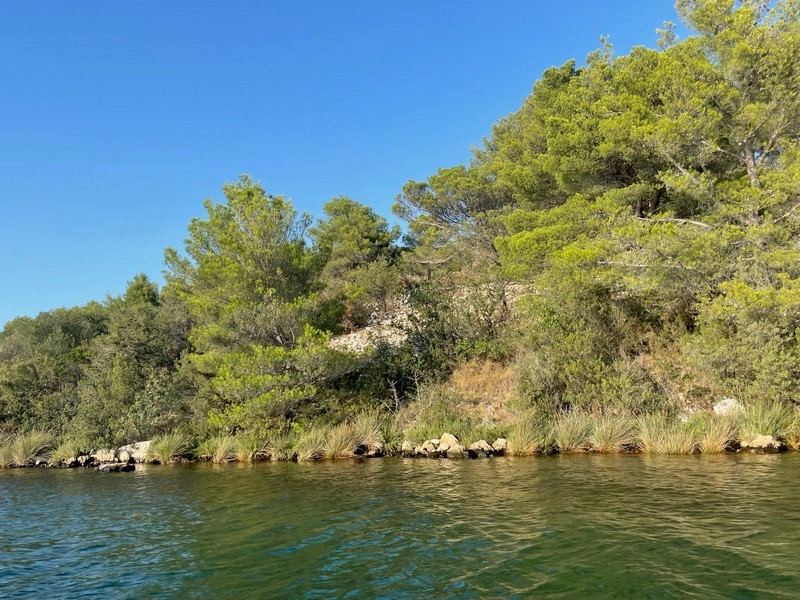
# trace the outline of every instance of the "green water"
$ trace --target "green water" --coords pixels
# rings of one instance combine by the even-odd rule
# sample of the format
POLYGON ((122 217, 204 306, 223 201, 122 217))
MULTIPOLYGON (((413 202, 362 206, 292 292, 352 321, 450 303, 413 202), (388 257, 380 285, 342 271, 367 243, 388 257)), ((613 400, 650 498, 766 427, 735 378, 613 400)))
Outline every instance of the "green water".
POLYGON ((165 598, 644 598, 796 598, 800 592, 800 454, 689 457, 583 456, 465 461, 391 459, 313 464, 151 466, 132 473, 106 474, 82 470, 0 470, 0 597, 165 598))

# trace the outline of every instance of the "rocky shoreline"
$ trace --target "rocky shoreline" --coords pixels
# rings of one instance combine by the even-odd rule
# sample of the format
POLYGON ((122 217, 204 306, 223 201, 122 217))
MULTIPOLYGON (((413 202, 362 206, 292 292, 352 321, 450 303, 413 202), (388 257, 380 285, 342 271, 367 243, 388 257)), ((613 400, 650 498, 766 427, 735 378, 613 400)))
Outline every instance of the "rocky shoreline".
MULTIPOLYGON (((483 459, 513 455, 506 438, 498 438, 492 443, 482 439, 467 446, 463 445, 455 435, 445 432, 438 438, 433 438, 417 445, 407 441, 396 452, 386 452, 381 444, 360 446, 351 456, 340 458, 375 458, 386 457, 448 459, 483 459)), ((150 452, 151 440, 121 446, 115 449, 110 448, 95 450, 56 461, 44 456, 20 465, 9 465, 18 468, 38 467, 49 468, 91 468, 103 473, 135 471, 137 464, 208 462, 212 457, 202 455, 194 458, 182 456, 163 461, 155 459, 150 452)), ((784 452, 788 449, 783 440, 769 435, 757 435, 749 439, 736 442, 729 448, 728 453, 746 452, 763 454, 784 452)), ((281 458, 264 453, 257 456, 256 461, 298 461, 297 455, 281 458)), ((631 454, 640 453, 635 450, 629 450, 631 454)), ((222 462, 237 462, 231 459, 222 462)))

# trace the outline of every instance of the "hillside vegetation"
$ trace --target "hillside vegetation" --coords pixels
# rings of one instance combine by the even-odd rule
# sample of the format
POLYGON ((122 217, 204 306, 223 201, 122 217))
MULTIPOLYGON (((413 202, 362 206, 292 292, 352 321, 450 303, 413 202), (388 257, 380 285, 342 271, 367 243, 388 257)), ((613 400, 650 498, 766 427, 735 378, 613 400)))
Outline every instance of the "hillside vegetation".
POLYGON ((0 335, 0 436, 41 430, 84 447, 118 445, 178 430, 196 442, 224 435, 277 442, 376 413, 392 423, 394 441, 445 428, 510 436, 525 424, 566 422, 564 415, 590 415, 610 428, 633 419, 644 432, 650 417, 672 423, 675 415, 703 414, 717 401, 731 396, 747 407, 768 405, 784 411, 782 430, 757 432, 789 435, 800 386, 800 1, 678 0, 679 14, 693 35, 679 41, 669 23, 660 32, 659 49, 639 47, 620 57, 605 43, 580 66, 573 60, 544 72, 519 110, 496 123, 468 164, 440 169, 424 181, 409 181, 398 196, 393 213, 406 222, 405 235, 370 208, 344 196, 329 201, 320 220, 296 212, 285 197, 271 195, 248 175, 224 186, 224 203, 205 202, 207 217, 190 222, 184 248, 165 250, 166 285, 161 289, 142 274, 134 277, 123 296, 10 321, 0 335), (345 350, 330 339, 398 315, 405 334, 357 353, 345 350))

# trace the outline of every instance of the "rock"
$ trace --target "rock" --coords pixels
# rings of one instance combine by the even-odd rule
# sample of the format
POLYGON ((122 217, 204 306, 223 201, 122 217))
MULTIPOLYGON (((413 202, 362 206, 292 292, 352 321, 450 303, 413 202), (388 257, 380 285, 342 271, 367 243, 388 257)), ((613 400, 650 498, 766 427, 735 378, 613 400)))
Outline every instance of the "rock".
POLYGON ((480 440, 474 443, 469 446, 468 451, 471 458, 486 458, 494 455, 495 450, 486 440, 480 440))
POLYGON ((738 400, 731 398, 725 398, 713 405, 713 410, 716 415, 727 415, 734 414, 743 410, 743 407, 738 400))
POLYGON ((439 441, 439 445, 446 445, 449 447, 461 446, 460 441, 453 435, 449 433, 443 433, 439 441))
POLYGON ((95 462, 105 463, 108 462, 108 463, 115 462, 116 458, 115 456, 116 454, 115 450, 111 449, 101 449, 96 451, 91 454, 91 458, 93 458, 95 462))
POLYGON ((409 441, 403 441, 401 448, 401 455, 405 457, 412 457, 416 455, 415 446, 409 441))
MULTIPOLYGON (((456 444, 452 446, 448 446, 448 448, 445 452, 446 457, 450 459, 454 459, 467 458, 468 454, 467 450, 461 444, 456 444)), ((441 444, 440 449, 441 451, 441 444)))
POLYGON ((151 441, 147 439, 147 441, 138 442, 120 447, 115 453, 115 458, 121 462, 131 462, 142 463, 146 460, 151 441))
POLYGON ((777 439, 770 435, 766 435, 760 434, 741 441, 740 449, 745 450, 749 450, 753 452, 761 452, 766 453, 779 452, 784 448, 784 444, 782 440, 777 439))
POLYGON ((99 466, 98 469, 99 472, 107 473, 112 472, 129 472, 135 470, 135 465, 130 463, 104 463, 99 466))
POLYGON ((429 454, 438 451, 438 441, 431 440, 427 440, 422 444, 421 448, 423 452, 429 454))
POLYGON ((491 445, 495 453, 502 456, 507 449, 508 443, 507 439, 503 438, 499 438, 491 445))

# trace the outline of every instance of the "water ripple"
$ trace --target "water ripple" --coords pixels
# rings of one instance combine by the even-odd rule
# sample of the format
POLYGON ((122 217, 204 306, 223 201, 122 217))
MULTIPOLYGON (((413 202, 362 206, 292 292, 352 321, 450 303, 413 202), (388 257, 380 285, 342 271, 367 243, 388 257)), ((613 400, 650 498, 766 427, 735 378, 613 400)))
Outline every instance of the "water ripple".
POLYGON ((0 596, 14 598, 57 596, 92 598, 416 598, 434 596, 449 598, 794 598, 800 582, 795 565, 800 516, 793 505, 800 492, 800 454, 777 456, 574 456, 476 461, 398 460, 301 464, 153 467, 118 476, 85 471, 0 471, 0 596))

